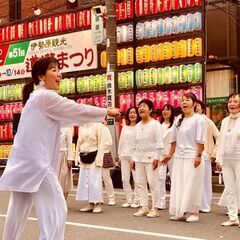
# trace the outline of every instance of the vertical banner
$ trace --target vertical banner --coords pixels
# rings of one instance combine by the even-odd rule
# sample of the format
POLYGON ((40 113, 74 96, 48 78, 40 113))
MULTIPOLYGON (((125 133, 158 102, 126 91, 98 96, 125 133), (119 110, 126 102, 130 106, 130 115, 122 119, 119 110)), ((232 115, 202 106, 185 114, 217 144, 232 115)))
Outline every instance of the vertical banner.
POLYGON ((106 89, 107 103, 107 107, 112 108, 110 107, 115 107, 115 95, 114 76, 114 72, 109 72, 105 75, 107 75, 107 85, 106 89))

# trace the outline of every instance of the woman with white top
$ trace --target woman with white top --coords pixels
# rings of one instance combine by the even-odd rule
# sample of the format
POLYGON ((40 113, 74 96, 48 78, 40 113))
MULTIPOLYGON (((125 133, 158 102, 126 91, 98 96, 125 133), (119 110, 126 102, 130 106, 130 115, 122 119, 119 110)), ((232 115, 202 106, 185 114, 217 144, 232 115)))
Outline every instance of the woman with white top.
POLYGON ((107 112, 112 115, 119 114, 119 110, 115 109, 111 110, 82 105, 61 96, 57 94, 62 77, 59 68, 59 62, 53 57, 41 58, 34 63, 32 67, 32 80, 23 88, 23 102, 25 105, 22 112, 17 133, 15 137, 12 149, 4 172, 0 180, 0 189, 6 191, 11 191, 11 193, 3 236, 2 240, 20 239, 25 224, 33 205, 35 208, 40 230, 40 239, 64 240, 64 230, 67 211, 66 203, 59 183, 56 174, 59 158, 60 136, 60 126, 62 122, 68 123, 92 121, 102 122, 106 116, 107 112), (34 90, 34 85, 38 87, 34 90))
POLYGON ((142 120, 135 126, 135 138, 133 148, 133 155, 131 165, 132 169, 135 169, 136 173, 136 180, 137 184, 140 203, 141 208, 133 215, 137 217, 146 216, 152 218, 159 216, 158 209, 160 206, 159 176, 158 170, 158 166, 160 158, 160 151, 163 149, 162 128, 160 123, 152 118, 151 117, 151 113, 154 107, 152 102, 148 99, 144 99, 140 101, 138 109, 139 114, 142 120), (152 195, 152 207, 150 212, 148 206, 148 192, 147 183, 149 183, 150 190, 152 195))
POLYGON ((211 209, 212 189, 212 166, 211 162, 216 160, 216 152, 218 141, 219 135, 219 131, 212 120, 210 119, 205 115, 203 113, 205 109, 205 106, 203 102, 199 100, 197 100, 196 110, 195 111, 203 116, 205 120, 207 125, 206 140, 204 144, 204 148, 203 157, 205 159, 204 180, 204 184, 202 200, 200 210, 200 212, 209 213, 211 209))
POLYGON ((131 108, 127 109, 126 116, 126 124, 122 129, 119 141, 118 151, 120 166, 121 164, 121 169, 123 188, 126 198, 126 202, 121 207, 126 208, 130 207, 135 208, 139 207, 139 199, 137 191, 136 180, 136 175, 135 171, 131 170, 131 168, 130 163, 132 159, 132 147, 134 143, 135 129, 135 125, 141 120, 136 107, 129 107, 131 108), (130 179, 131 173, 132 173, 134 184, 134 197, 133 199, 132 193, 132 189, 130 183, 130 179))
POLYGON ((204 118, 200 115, 195 113, 194 109, 197 99, 195 95, 191 93, 185 93, 182 97, 181 105, 183 113, 176 120, 173 126, 173 129, 170 137, 171 147, 168 156, 163 158, 160 164, 165 164, 174 156, 171 184, 170 203, 169 211, 171 216, 171 220, 185 220, 188 222, 195 222, 199 221, 198 215, 202 197, 204 173, 204 161, 202 161, 202 154, 205 140, 206 124, 204 118), (186 220, 186 214, 189 214, 188 218, 186 220))
POLYGON ((229 220, 222 223, 222 226, 240 226, 238 216, 238 209, 240 209, 240 93, 233 93, 228 97, 227 104, 227 110, 230 114, 228 117, 224 118, 221 125, 219 142, 216 161, 217 163, 217 168, 220 172, 221 168, 223 172, 223 179, 225 184, 225 188, 224 192, 226 199, 228 211, 229 220))
POLYGON ((63 190, 63 193, 66 200, 67 198, 70 190, 73 184, 72 185, 73 180, 72 175, 72 167, 74 159, 73 157, 72 148, 72 141, 73 129, 70 127, 62 127, 61 130, 60 150, 60 159, 59 166, 57 171, 60 184, 63 190))
POLYGON ((88 206, 79 210, 82 212, 89 212, 98 213, 103 212, 100 205, 103 201, 102 176, 102 170, 104 151, 104 142, 105 140, 104 133, 105 135, 104 126, 102 123, 87 123, 79 127, 78 135, 78 139, 76 149, 76 159, 78 159, 80 167, 79 177, 77 191, 76 200, 89 202, 89 206, 88 206), (88 164, 84 163, 80 156, 80 153, 91 153, 95 152, 96 150, 97 152, 96 156, 93 162, 88 164))
MULTIPOLYGON (((170 145, 169 140, 175 115, 174 114, 174 108, 173 106, 169 104, 165 104, 163 107, 162 112, 162 117, 161 121, 163 133, 163 140, 164 148, 162 152, 163 157, 167 156, 169 152, 171 144, 170 145)), ((173 161, 172 159, 165 165, 163 165, 159 166, 159 170, 160 190, 160 205, 159 209, 165 209, 166 207, 166 185, 167 169, 171 177, 172 171, 173 161)))
POLYGON ((114 189, 112 180, 110 172, 110 168, 114 166, 113 158, 112 157, 111 153, 112 141, 112 137, 110 131, 106 125, 108 124, 106 123, 108 122, 104 121, 104 139, 105 137, 104 144, 104 154, 103 161, 102 174, 103 180, 108 198, 108 204, 109 206, 113 206, 116 204, 115 199, 114 189))

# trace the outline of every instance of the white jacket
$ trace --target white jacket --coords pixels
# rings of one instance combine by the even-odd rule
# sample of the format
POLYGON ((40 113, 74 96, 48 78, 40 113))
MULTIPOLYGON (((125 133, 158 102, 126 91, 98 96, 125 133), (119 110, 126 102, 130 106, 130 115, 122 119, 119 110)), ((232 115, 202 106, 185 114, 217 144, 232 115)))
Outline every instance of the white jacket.
POLYGON ((49 171, 56 171, 57 165, 59 160, 60 140, 60 128, 61 122, 70 123, 90 122, 92 121, 99 122, 103 121, 107 113, 106 109, 102 109, 91 106, 82 105, 59 95, 54 91, 43 88, 37 88, 37 90, 32 93, 23 110, 19 124, 17 133, 15 137, 13 147, 5 170, 0 180, 0 190, 27 192, 34 192, 38 191, 40 185, 49 171))

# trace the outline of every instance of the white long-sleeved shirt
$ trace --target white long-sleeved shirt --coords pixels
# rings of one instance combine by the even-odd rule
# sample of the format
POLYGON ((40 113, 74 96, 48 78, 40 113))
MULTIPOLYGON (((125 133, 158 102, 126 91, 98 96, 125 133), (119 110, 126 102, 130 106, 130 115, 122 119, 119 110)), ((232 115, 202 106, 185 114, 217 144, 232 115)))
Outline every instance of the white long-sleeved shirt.
POLYGON ((216 158, 216 153, 218 144, 219 136, 219 131, 213 121, 206 116, 204 115, 202 116, 205 118, 207 126, 206 136, 206 140, 204 144, 204 152, 206 153, 207 157, 206 159, 210 159, 211 157, 216 158), (214 140, 215 138, 215 142, 214 140))
POLYGON ((132 148, 134 144, 135 139, 135 127, 130 126, 126 125, 124 125, 122 129, 119 141, 118 152, 119 157, 132 157, 132 148))
POLYGON ((58 164, 60 151, 60 128, 61 122, 71 123, 82 122, 102 122, 106 116, 107 110, 91 106, 82 105, 59 95, 54 91, 45 89, 44 87, 38 88, 31 95, 23 109, 20 120, 17 133, 15 137, 12 149, 4 172, 0 179, 0 189, 8 191, 29 192, 35 192, 39 190, 39 186, 50 171, 56 171, 58 164))
POLYGON ((78 135, 78 139, 76 149, 76 158, 80 164, 81 168, 89 168, 93 166, 94 165, 100 167, 102 166, 103 162, 104 151, 105 143, 105 126, 101 123, 87 123, 82 126, 79 127, 78 135), (80 158, 79 155, 81 152, 87 153, 96 151, 97 149, 98 151, 95 161, 91 164, 87 164, 87 165, 82 163, 80 158))
POLYGON ((240 160, 240 113, 239 113, 234 117, 228 116, 222 120, 221 128, 220 130, 219 143, 217 151, 217 155, 216 162, 219 162, 221 166, 222 165, 223 165, 225 160, 227 159, 236 160, 240 160))
POLYGON ((141 123, 140 121, 135 127, 135 134, 134 143, 132 149, 132 157, 133 161, 137 162, 148 163, 152 162, 154 160, 160 160, 160 151, 164 148, 163 141, 163 135, 162 128, 161 124, 157 121, 153 119, 151 121, 146 124, 141 123))
POLYGON ((170 124, 167 124, 163 122, 162 124, 163 136, 163 140, 164 148, 162 152, 162 155, 167 156, 169 153, 171 145, 169 142, 170 137, 172 129, 173 126, 172 125, 169 129, 170 124))
POLYGON ((110 131, 107 126, 104 125, 104 153, 109 153, 111 152, 112 144, 113 144, 112 137, 110 131))
POLYGON ((74 160, 72 150, 72 143, 73 129, 70 127, 62 127, 60 131, 61 136, 60 139, 60 151, 67 151, 67 160, 71 160, 72 161, 74 160))

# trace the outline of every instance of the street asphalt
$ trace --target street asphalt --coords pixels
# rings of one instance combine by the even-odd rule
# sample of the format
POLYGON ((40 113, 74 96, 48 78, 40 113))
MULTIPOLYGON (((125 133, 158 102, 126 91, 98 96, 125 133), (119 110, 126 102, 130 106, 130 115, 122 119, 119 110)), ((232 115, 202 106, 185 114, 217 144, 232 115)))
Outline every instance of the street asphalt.
MULTIPOLYGON (((212 240, 240 240, 240 228, 236 226, 234 227, 222 227, 221 224, 229 218, 225 215, 226 211, 226 208, 220 207, 217 204, 220 194, 214 194, 212 201, 212 209, 211 213, 200 213, 200 221, 197 223, 177 222, 169 220, 169 216, 168 209, 160 211, 160 217, 152 219, 145 217, 134 217, 133 215, 136 211, 136 209, 125 209, 120 206, 124 203, 124 195, 121 189, 116 189, 116 206, 109 206, 105 204, 102 206, 103 212, 99 214, 89 213, 80 213, 79 209, 87 205, 83 202, 79 202, 75 200, 76 190, 71 191, 67 201, 68 209, 68 215, 66 224, 65 235, 65 240, 155 240, 160 239, 165 240, 173 240, 177 239, 182 240, 201 240, 205 239, 212 240)), ((34 210, 33 210, 24 230, 21 240, 37 240, 39 237, 39 233, 38 226, 34 210)), ((0 237, 2 235, 9 197, 9 193, 5 192, 0 192, 0 237)), ((104 199, 107 204, 106 194, 104 199)))

